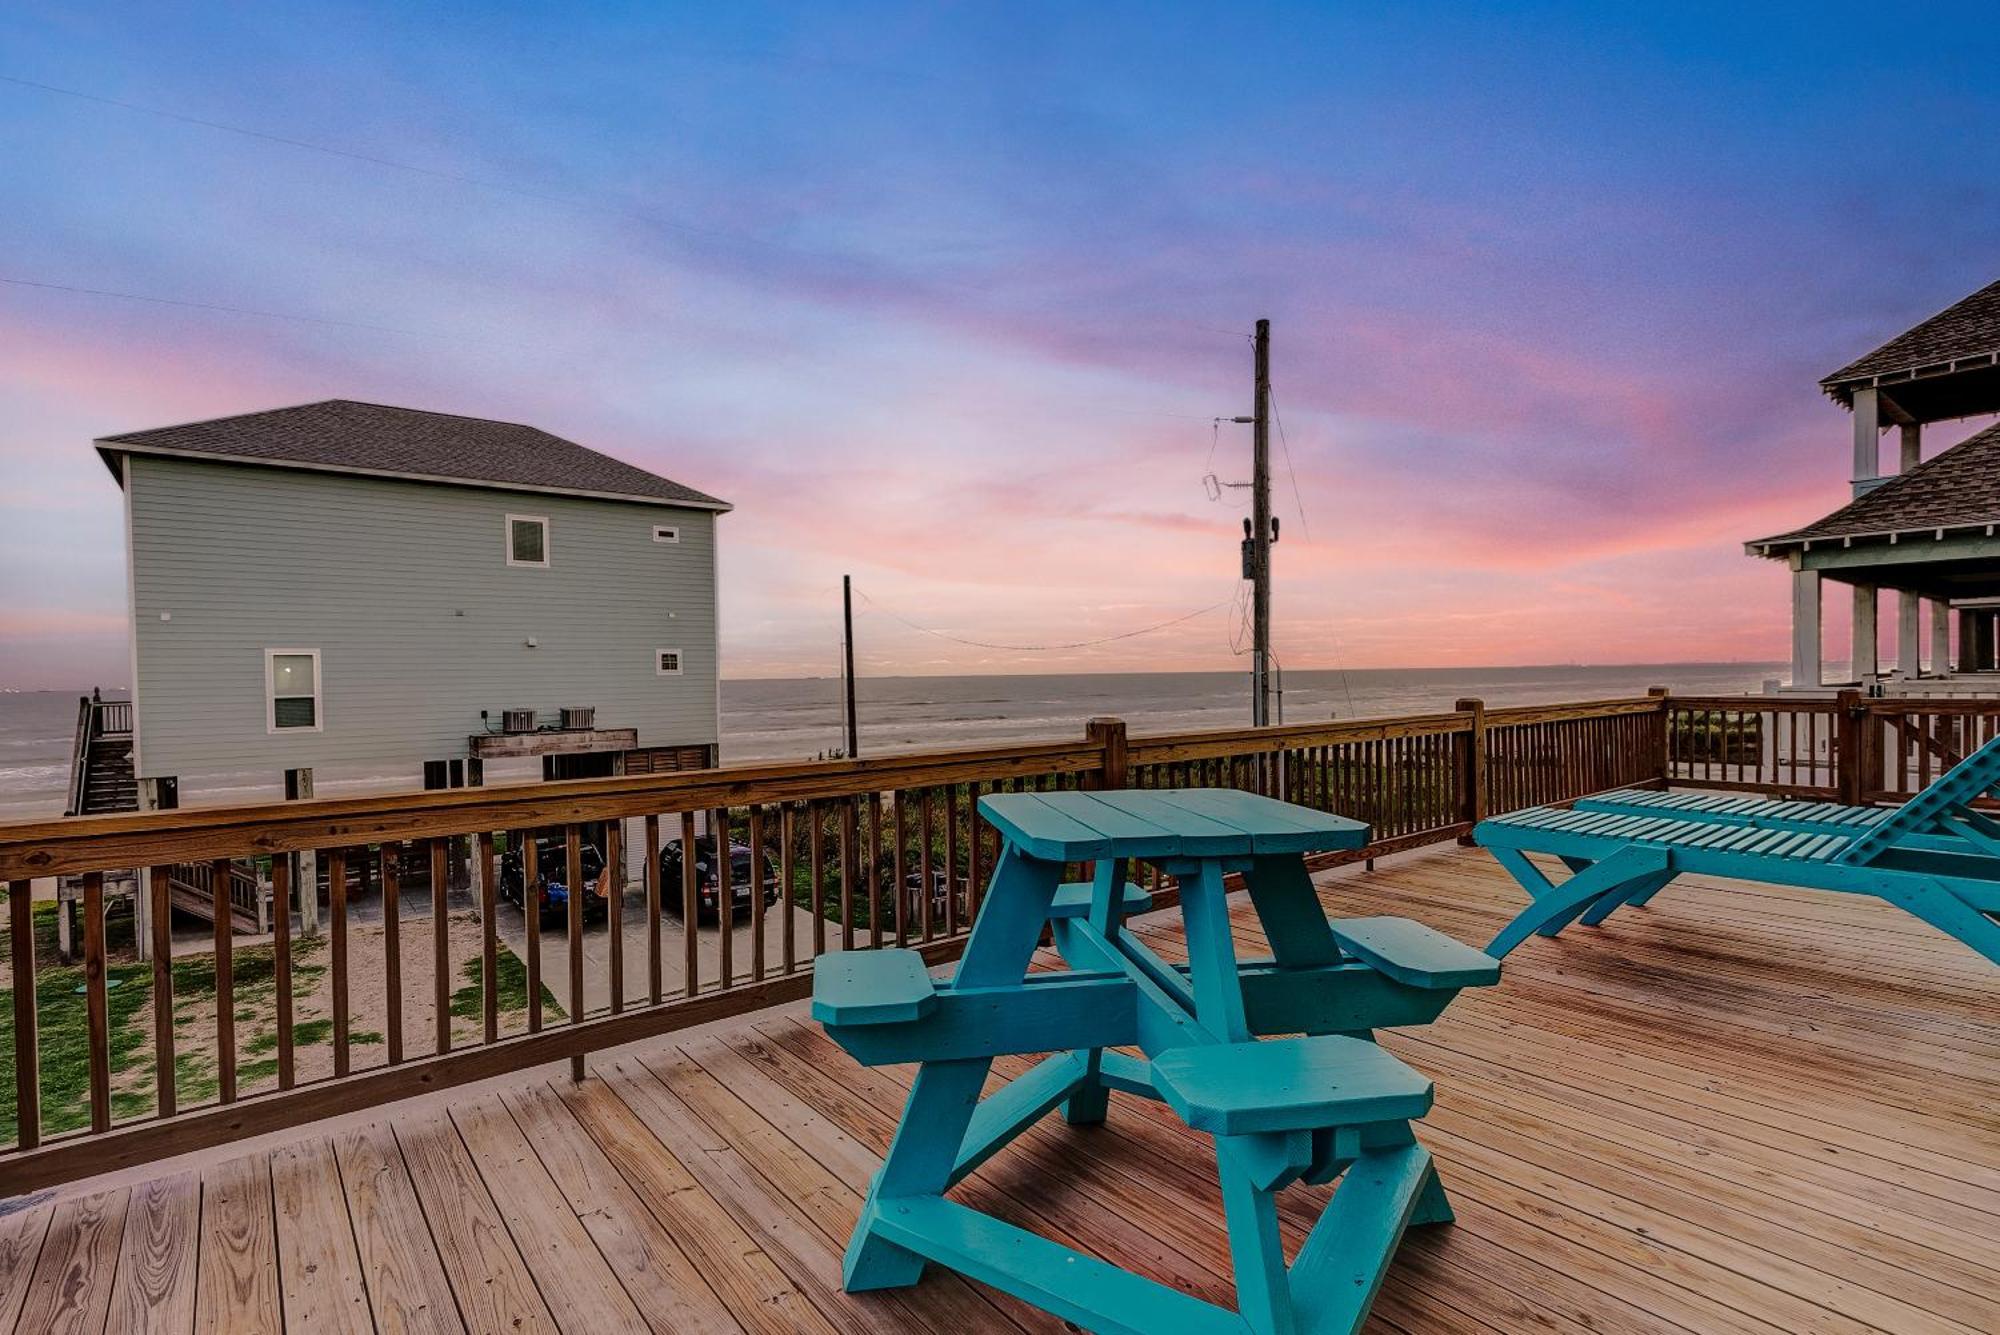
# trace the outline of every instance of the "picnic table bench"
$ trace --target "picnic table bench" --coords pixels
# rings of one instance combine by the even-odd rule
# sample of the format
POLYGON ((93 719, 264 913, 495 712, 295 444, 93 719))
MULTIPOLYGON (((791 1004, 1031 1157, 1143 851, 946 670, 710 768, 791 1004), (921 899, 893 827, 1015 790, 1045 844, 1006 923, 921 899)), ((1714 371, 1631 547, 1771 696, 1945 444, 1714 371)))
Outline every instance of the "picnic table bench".
POLYGON ((846 1256, 843 1279, 850 1292, 915 1284, 929 1261, 946 1265, 1095 1331, 1319 1335, 1359 1328, 1406 1226, 1449 1221, 1452 1213, 1430 1157, 1410 1129, 1431 1108, 1432 1082, 1371 1041, 1376 1027, 1430 1022, 1462 988, 1497 982, 1496 960, 1412 921, 1382 917, 1328 921, 1305 866, 1304 854, 1366 845, 1365 824, 1230 789, 995 794, 980 798, 980 810, 1005 841, 985 899, 955 973, 935 979, 913 950, 867 950, 824 955, 816 964, 813 1013, 834 1040, 862 1064, 921 1063, 901 1121, 870 1189, 846 1256), (1057 1107, 1072 1126, 1104 1123, 1112 1090, 1161 1101, 1192 1128, 1214 1137, 1238 1304, 1235 1312, 1141 1277, 950 1200, 945 1192, 1057 1107), (1167 963, 1122 926, 1153 901, 1128 877, 1137 860, 1177 878, 1190 963, 1167 963), (1285 1185, 1339 1180, 1330 1203, 1288 1269, 1280 1243, 1275 1196, 1285 1185), (1240 872, 1272 950, 1270 959, 1238 960, 1232 941, 1224 878, 1240 872), (994 1057, 1046 1053, 1026 1074, 981 1099, 994 1057), (1028 973, 1045 927, 1067 969, 1028 973), (1064 882, 1067 865, 1092 863, 1089 881, 1064 882))

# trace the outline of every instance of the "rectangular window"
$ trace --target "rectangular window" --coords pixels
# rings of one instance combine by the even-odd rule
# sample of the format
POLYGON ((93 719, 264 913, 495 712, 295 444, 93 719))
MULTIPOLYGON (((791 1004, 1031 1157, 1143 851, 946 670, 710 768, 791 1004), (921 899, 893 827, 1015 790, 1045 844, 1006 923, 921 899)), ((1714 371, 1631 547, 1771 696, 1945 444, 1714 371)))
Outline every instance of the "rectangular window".
POLYGON ((319 651, 315 649, 274 649, 266 651, 267 707, 267 732, 300 730, 317 731, 321 729, 319 651))
POLYGON ((663 648, 656 651, 656 671, 658 675, 682 675, 682 656, 680 650, 663 648))
POLYGON ((652 531, 653 542, 677 544, 680 542, 680 530, 675 526, 655 526, 652 531))
POLYGON ((545 516, 506 515, 507 551, 507 565, 512 566, 549 567, 549 521, 545 516))

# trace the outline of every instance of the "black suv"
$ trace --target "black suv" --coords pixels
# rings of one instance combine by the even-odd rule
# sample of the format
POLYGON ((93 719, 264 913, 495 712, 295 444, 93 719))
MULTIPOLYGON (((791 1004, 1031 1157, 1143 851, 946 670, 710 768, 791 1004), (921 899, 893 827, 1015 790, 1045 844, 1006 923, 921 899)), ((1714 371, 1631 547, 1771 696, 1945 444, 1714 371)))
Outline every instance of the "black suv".
MULTIPOLYGON (((715 854, 716 844, 713 835, 696 838, 694 846, 694 863, 697 893, 697 917, 700 922, 718 921, 719 871, 715 854)), ((677 915, 684 912, 683 869, 680 840, 663 843, 660 854, 660 886, 663 905, 677 915)), ((748 845, 731 843, 729 868, 732 905, 732 917, 749 912, 752 906, 751 851, 748 845)), ((767 858, 762 893, 765 906, 773 905, 779 897, 779 881, 767 858)))
MULTIPOLYGON (((526 911, 530 892, 544 926, 567 920, 569 895, 566 841, 552 837, 537 840, 537 873, 531 885, 524 882, 520 849, 510 848, 501 859, 498 887, 501 896, 526 911)), ((583 913, 586 921, 597 921, 607 917, 607 903, 603 891, 604 858, 594 842, 587 841, 581 844, 580 858, 583 875, 583 913)))

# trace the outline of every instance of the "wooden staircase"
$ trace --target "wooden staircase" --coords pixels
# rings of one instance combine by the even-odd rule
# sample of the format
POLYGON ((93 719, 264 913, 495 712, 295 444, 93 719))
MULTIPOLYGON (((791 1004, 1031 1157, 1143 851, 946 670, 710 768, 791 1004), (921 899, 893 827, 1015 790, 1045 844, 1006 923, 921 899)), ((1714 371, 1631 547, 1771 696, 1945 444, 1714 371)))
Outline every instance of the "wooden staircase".
MULTIPOLYGON (((130 701, 105 701, 95 693, 80 698, 67 815, 92 815, 140 810, 138 783, 133 760, 134 710, 130 701)), ((180 864, 168 869, 171 907, 208 922, 214 921, 214 867, 209 863, 180 864)), ((253 870, 240 864, 229 867, 229 897, 232 932, 251 935, 269 930, 264 888, 253 870)), ((134 883, 129 875, 117 880, 107 880, 106 894, 113 897, 132 894, 134 883)), ((59 889, 59 898, 74 899, 76 886, 65 884, 59 889)))
POLYGON ((69 803, 65 815, 89 815, 139 810, 138 787, 133 761, 133 707, 130 701, 106 701, 94 695, 80 698, 76 738, 73 752, 69 803))

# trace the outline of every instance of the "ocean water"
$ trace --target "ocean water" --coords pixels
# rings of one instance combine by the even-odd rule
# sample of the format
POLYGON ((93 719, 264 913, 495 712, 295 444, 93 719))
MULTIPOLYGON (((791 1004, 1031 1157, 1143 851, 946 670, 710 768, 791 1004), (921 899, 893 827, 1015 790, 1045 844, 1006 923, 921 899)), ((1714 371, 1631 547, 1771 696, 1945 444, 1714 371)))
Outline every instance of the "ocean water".
MULTIPOLYGON (((867 678, 858 682, 861 754, 1081 737, 1085 720, 1097 715, 1122 716, 1134 733, 1246 726, 1251 722, 1247 672, 1098 674, 867 678)), ((1694 695, 1757 692, 1764 681, 1785 674, 1783 663, 1721 663, 1613 666, 1295 671, 1284 676, 1283 722, 1298 723, 1448 710, 1458 698, 1478 697, 1492 707, 1636 696, 1655 685, 1694 695)), ((830 679, 725 680, 722 692, 722 748, 725 761, 806 759, 836 751, 843 745, 841 684, 830 679)), ((64 805, 79 692, 0 692, 0 820, 59 814, 64 805)), ((272 781, 270 775, 244 776, 246 793, 272 781)))

